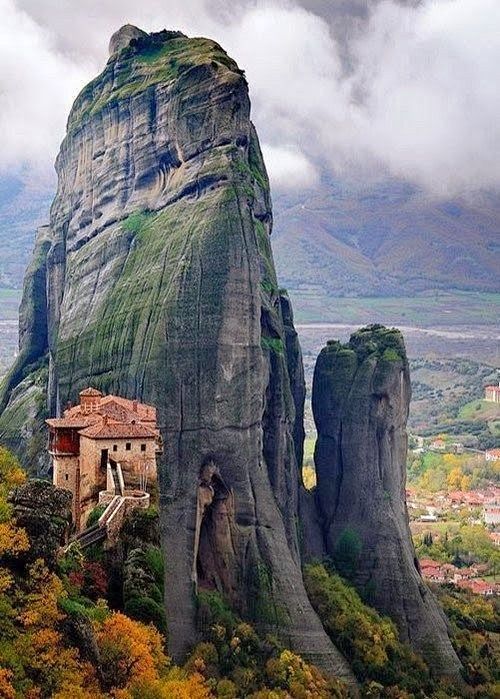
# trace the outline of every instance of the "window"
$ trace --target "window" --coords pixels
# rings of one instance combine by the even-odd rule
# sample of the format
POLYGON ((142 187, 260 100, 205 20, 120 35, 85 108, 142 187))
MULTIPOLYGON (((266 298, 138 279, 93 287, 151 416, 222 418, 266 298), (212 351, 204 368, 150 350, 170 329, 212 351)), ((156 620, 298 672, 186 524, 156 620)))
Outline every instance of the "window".
POLYGON ((131 443, 126 443, 126 450, 129 451, 131 450, 131 443))
POLYGON ((146 444, 141 444, 141 451, 144 452, 146 451, 146 444))
POLYGON ((68 481, 69 476, 68 475, 66 472, 65 476, 65 480, 68 481))
POLYGON ((113 446, 113 452, 116 452, 118 449, 118 447, 115 443, 113 446))

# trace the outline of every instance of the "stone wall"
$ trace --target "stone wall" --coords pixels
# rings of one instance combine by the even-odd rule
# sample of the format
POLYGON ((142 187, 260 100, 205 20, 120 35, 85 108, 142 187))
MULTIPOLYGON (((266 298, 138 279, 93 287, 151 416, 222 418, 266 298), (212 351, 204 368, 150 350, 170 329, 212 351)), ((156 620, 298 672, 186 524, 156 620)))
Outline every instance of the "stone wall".
POLYGON ((77 523, 79 518, 77 497, 78 487, 78 477, 79 460, 78 456, 53 456, 53 483, 56 487, 71 491, 72 495, 72 518, 73 522, 77 523))
POLYGON ((108 457, 121 464, 126 488, 133 489, 139 487, 140 475, 147 468, 149 484, 156 483, 156 444, 154 438, 95 440, 85 437, 80 438, 80 483, 81 523, 83 527, 90 512, 98 501, 98 491, 106 489, 106 468, 101 468, 101 458, 103 450, 108 450, 108 457), (145 444, 145 451, 141 450, 141 444, 145 444), (130 443, 130 451, 126 448, 130 443))
POLYGON ((100 442, 84 437, 80 437, 80 505, 81 515, 80 524, 83 529, 87 520, 88 516, 97 503, 99 491, 106 488, 106 468, 101 469, 101 447, 100 442))

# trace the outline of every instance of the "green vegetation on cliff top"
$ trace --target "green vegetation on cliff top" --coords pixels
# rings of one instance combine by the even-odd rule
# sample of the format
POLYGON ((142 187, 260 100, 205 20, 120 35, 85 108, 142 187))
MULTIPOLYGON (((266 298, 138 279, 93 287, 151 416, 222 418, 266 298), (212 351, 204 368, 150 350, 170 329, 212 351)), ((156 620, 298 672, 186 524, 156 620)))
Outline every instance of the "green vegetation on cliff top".
POLYGON ((406 354, 403 337, 400 331, 395 328, 387 328, 382 325, 374 324, 363 328, 352 334, 348 343, 344 344, 337 340, 329 340, 321 352, 328 354, 334 354, 350 364, 355 356, 359 365, 368 357, 373 356, 384 361, 402 361, 406 360, 406 354))
POLYGON ((216 71, 221 70, 229 73, 242 74, 237 65, 216 42, 203 38, 192 39, 182 36, 171 38, 167 35, 162 39, 161 33, 136 42, 111 59, 102 73, 85 87, 77 97, 68 121, 68 132, 78 128, 84 120, 97 114, 105 108, 143 92, 152 86, 172 82, 191 69, 205 65, 216 71))

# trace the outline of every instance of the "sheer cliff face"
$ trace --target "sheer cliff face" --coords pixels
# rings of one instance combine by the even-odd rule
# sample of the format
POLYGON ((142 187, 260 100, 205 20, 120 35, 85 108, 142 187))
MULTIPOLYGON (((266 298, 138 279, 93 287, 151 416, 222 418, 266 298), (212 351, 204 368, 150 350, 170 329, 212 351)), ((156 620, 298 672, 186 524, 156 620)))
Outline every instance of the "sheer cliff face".
POLYGON ((346 346, 336 342, 329 343, 319 355, 315 369, 312 402, 318 434, 315 456, 318 482, 316 498, 326 551, 344 575, 350 577, 367 600, 396 621, 402 637, 423 653, 435 670, 455 675, 460 665, 449 640, 444 615, 420 576, 408 524, 405 495, 407 439, 406 428, 410 397, 409 369, 402 337, 398 331, 372 325, 354 334, 346 346))
MULTIPOLYGON (((298 550, 298 456, 302 448, 301 420, 295 421, 295 403, 302 411, 303 395, 302 363, 288 300, 279 296, 269 239, 272 221, 268 181, 257 138, 249 117, 250 107, 245 76, 218 45, 206 39, 189 39, 177 33, 146 34, 128 26, 112 37, 110 60, 102 74, 85 88, 75 102, 68 121, 68 131, 57 160, 58 190, 51 210, 50 245, 43 264, 47 279, 47 304, 37 317, 44 327, 47 342, 37 350, 38 360, 48 353, 50 413, 54 414, 88 384, 157 405, 165 449, 160 467, 162 536, 166 559, 166 597, 170 652, 179 659, 196 637, 195 594, 199 588, 220 589, 239 612, 263 629, 279 633, 285 642, 323 668, 351 679, 348 667, 328 639, 304 592, 298 550)), ((30 370, 20 361, 20 374, 30 370)))

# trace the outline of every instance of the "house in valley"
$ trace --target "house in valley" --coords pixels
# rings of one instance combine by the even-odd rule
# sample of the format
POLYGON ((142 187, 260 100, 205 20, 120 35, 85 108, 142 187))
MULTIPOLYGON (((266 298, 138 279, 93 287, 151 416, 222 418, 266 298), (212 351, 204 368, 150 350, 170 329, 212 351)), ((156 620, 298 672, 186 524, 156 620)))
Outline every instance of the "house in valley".
POLYGON ((485 400, 489 402, 500 403, 500 383, 497 385, 487 385, 484 390, 485 390, 485 400))
POLYGON ((446 442, 443 438, 439 437, 438 437, 431 441, 430 445, 430 449, 433 450, 443 451, 444 450, 446 446, 446 442))
POLYGON ((479 595, 486 596, 491 596, 496 594, 497 590, 495 583, 488 582, 482 579, 471 579, 469 580, 461 580, 457 582, 457 586, 462 589, 470 590, 472 592, 479 595))

